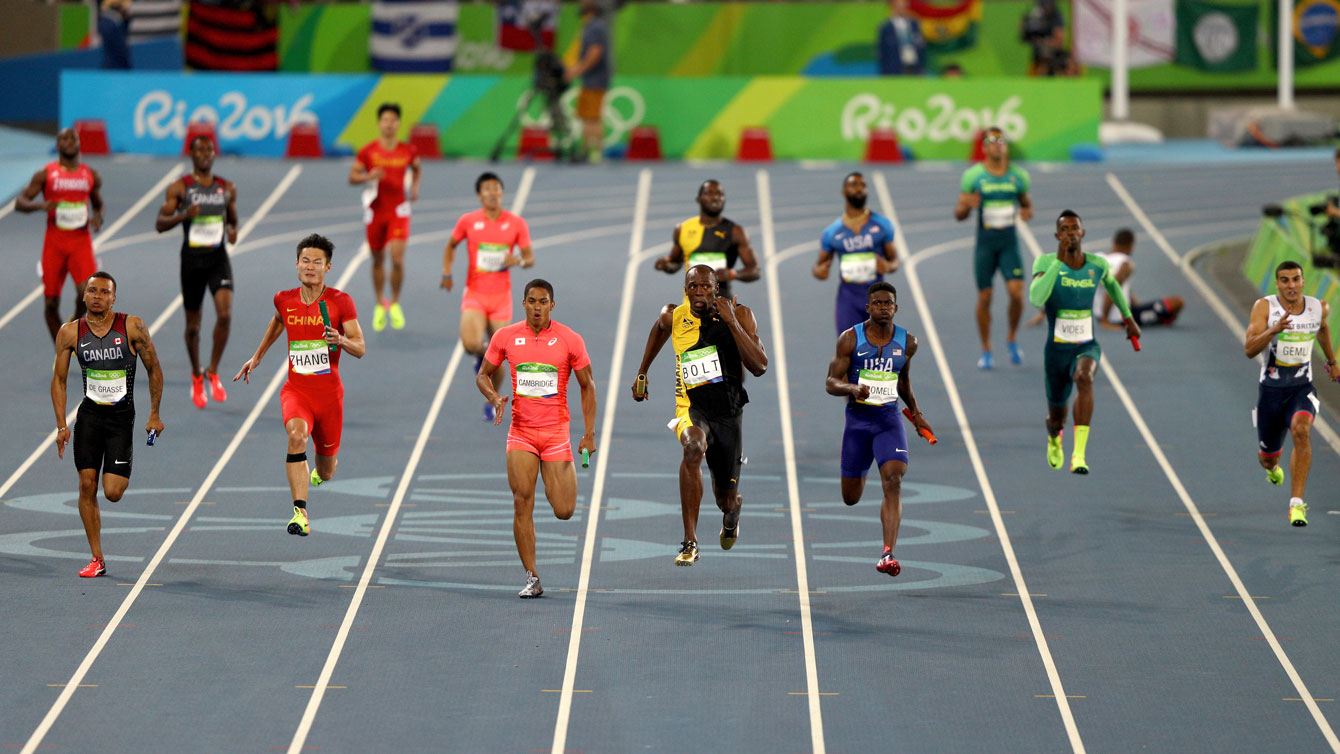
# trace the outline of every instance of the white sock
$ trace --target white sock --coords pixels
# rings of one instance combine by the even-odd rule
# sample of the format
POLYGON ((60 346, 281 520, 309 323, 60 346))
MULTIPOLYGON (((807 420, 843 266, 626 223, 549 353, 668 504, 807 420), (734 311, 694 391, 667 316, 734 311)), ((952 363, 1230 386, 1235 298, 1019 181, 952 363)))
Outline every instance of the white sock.
POLYGON ((1299 505, 1303 505, 1305 501, 1298 497, 1290 497, 1290 506, 1299 505))

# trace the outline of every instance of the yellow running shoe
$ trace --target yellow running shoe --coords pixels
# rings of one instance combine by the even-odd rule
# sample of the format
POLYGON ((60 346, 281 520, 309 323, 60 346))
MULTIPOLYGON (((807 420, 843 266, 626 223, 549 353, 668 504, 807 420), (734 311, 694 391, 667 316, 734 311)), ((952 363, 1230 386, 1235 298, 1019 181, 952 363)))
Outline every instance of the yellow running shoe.
POLYGON ((292 535, 302 536, 306 536, 310 533, 309 520, 305 509, 294 506, 294 516, 287 525, 287 532, 292 535))
POLYGON ((315 487, 316 486, 320 486, 324 480, 320 476, 317 470, 313 469, 310 476, 310 484, 315 487))
POLYGON ((1283 467, 1277 466, 1275 468, 1268 470, 1267 477, 1268 481, 1277 486, 1282 484, 1284 477, 1283 467))
POLYGON ((699 554, 697 542, 683 541, 681 544, 681 548, 675 559, 675 566, 692 566, 699 558, 699 554))
POLYGON ((1048 438, 1047 453, 1047 460, 1050 467, 1055 470, 1061 469, 1064 459, 1061 434, 1056 435, 1058 436, 1048 438))
POLYGON ((1289 520, 1291 525, 1300 527, 1307 525, 1306 513, 1309 507, 1304 503, 1291 505, 1289 511, 1289 520))
POLYGON ((390 304, 389 310, 390 322, 393 329, 398 330, 403 329, 405 325, 405 319, 402 307, 399 302, 394 302, 390 304))
POLYGON ((387 322, 387 309, 379 302, 374 309, 373 318, 373 327, 374 331, 379 332, 385 329, 387 322))
POLYGON ((1079 454, 1072 454, 1071 463, 1070 465, 1072 473, 1077 474, 1086 475, 1090 472, 1088 467, 1084 456, 1079 454))

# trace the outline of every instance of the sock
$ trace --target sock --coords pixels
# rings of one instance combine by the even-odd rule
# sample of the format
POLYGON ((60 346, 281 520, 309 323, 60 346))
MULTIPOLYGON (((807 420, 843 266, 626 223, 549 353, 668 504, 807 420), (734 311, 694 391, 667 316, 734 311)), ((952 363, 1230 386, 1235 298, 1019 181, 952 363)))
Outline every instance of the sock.
POLYGON ((1090 429, 1089 425, 1076 425, 1074 429, 1074 441, 1073 456, 1077 456, 1081 458, 1085 458, 1085 451, 1090 429))
POLYGON ((1290 506, 1299 505, 1303 505, 1305 501, 1298 497, 1290 497, 1290 506))
POLYGON ((1049 436, 1048 442, 1052 445, 1058 445, 1062 442, 1063 434, 1063 429, 1054 436, 1049 436))
POLYGON ((306 500, 293 500, 294 507, 305 510, 306 506, 306 500))
POLYGON ((891 554, 892 550, 893 549, 889 546, 885 546, 882 551, 886 554, 891 554))

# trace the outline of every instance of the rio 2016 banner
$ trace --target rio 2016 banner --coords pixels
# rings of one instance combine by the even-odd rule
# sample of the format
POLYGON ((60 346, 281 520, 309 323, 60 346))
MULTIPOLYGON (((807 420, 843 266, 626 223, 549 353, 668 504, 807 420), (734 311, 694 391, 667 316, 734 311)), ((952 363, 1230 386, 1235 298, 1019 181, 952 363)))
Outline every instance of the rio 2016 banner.
MULTIPOLYGON (((616 77, 602 108, 607 144, 621 144, 635 126, 656 126, 664 155, 671 158, 732 159, 744 127, 767 126, 778 159, 861 159, 871 129, 892 128, 919 159, 965 159, 977 131, 996 124, 1005 130, 1018 156, 1034 160, 1067 160, 1072 145, 1097 142, 1102 93, 1097 82, 1079 79, 814 79, 799 77, 616 77)), ((289 128, 299 121, 318 120, 326 151, 354 149, 376 137, 376 106, 389 100, 402 104, 404 137, 414 123, 432 123, 440 128, 442 152, 449 156, 485 157, 527 93, 528 77, 473 75, 242 75, 63 72, 61 123, 81 118, 105 119, 113 150, 165 154, 178 152, 189 121, 216 122, 222 150, 238 154, 281 155, 289 128)), ((522 123, 545 125, 537 99, 522 123)), ((569 89, 564 101, 570 112, 577 92, 569 89)))

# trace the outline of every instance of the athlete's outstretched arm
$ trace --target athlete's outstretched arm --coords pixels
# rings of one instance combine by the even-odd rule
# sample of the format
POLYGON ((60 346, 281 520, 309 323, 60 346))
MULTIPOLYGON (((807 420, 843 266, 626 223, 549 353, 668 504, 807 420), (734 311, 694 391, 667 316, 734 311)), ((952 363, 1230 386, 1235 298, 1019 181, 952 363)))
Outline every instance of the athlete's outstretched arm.
POLYGON ((975 191, 969 192, 961 190, 954 211, 954 216, 957 221, 962 221, 968 218, 971 214, 973 209, 979 207, 981 202, 981 195, 975 191))
POLYGON ((345 332, 341 334, 333 328, 327 327, 325 339, 329 344, 336 345, 355 358, 361 358, 366 352, 366 344, 361 327, 355 318, 342 322, 345 332))
POLYGON ((92 185, 89 195, 89 203, 93 211, 90 221, 89 227, 92 232, 98 232, 101 228, 103 221, 103 212, 104 206, 100 191, 102 184, 101 177, 99 173, 90 169, 92 176, 92 185))
POLYGON ((50 388, 52 402, 56 417, 57 434, 56 439, 58 457, 63 458, 63 453, 70 437, 70 431, 66 423, 66 415, 67 383, 70 358, 77 342, 78 322, 67 322, 59 330, 55 341, 56 353, 53 369, 53 377, 50 388))
POLYGON ((761 271, 746 232, 742 227, 737 225, 733 229, 733 239, 737 245, 738 257, 744 266, 739 270, 730 272, 732 278, 744 282, 757 281, 761 275, 761 271))
POLYGON ((452 268, 454 261, 455 250, 457 246, 464 238, 457 238, 453 235, 448 241, 444 249, 443 260, 443 268, 442 277, 440 283, 440 288, 451 291, 453 287, 453 281, 452 268))
POLYGON ((348 179, 349 183, 353 185, 361 184, 370 180, 380 180, 385 174, 385 170, 379 167, 369 170, 360 159, 356 158, 351 168, 348 179))
POLYGON ((20 195, 15 198, 15 209, 22 213, 29 213, 39 211, 49 211, 54 209, 56 205, 56 200, 36 201, 36 197, 42 192, 45 184, 45 169, 39 169, 33 176, 28 185, 20 195))
POLYGON ((183 181, 179 180, 171 184, 167 190, 164 203, 161 207, 155 222, 155 228, 157 232, 162 233, 175 227, 187 219, 196 217, 200 209, 198 205, 192 205, 182 211, 182 205, 185 200, 185 187, 183 181))
POLYGON ((501 365, 501 361, 496 365, 484 358, 476 375, 476 386, 488 401, 493 405, 495 413, 494 426, 499 425, 504 417, 508 397, 498 394, 493 385, 492 376, 501 365))
POLYGON ((1049 260, 1045 256, 1039 258, 1035 264, 1034 275, 1029 291, 1029 302, 1036 307, 1043 307, 1050 296, 1060 273, 1062 263, 1058 257, 1053 257, 1049 260), (1046 264, 1044 269, 1039 268, 1046 264))
MULTIPOLYGON (((653 324, 645 346, 643 358, 637 371, 637 377, 646 380, 648 369, 671 335, 674 304, 666 304, 653 324)), ((633 389, 633 396, 635 401, 646 400, 649 395, 649 384, 646 385, 646 390, 639 395, 636 378, 633 389)))
POLYGON ((579 370, 575 370, 574 374, 578 382, 581 393, 581 402, 585 431, 580 441, 578 451, 587 451, 594 453, 596 449, 594 436, 597 412, 597 391, 590 364, 579 370))
POLYGON ((1121 284, 1111 273, 1109 268, 1104 274, 1101 281, 1108 295, 1109 301, 1116 305, 1125 320, 1131 320, 1132 316, 1129 305, 1121 288, 1121 284))
POLYGON ((1020 208, 1019 217, 1025 222, 1031 221, 1033 214, 1033 206, 1029 194, 1025 191, 1019 194, 1018 201, 1020 208))
POLYGON ((255 353, 242 367, 238 374, 233 378, 234 382, 241 378, 249 384, 249 376, 251 372, 258 368, 263 357, 270 347, 280 336, 284 330, 284 326, 277 311, 270 321, 259 345, 255 353))
POLYGON ((159 361, 148 330, 140 317, 130 316, 126 322, 132 350, 140 359, 148 373, 151 403, 150 416, 146 424, 146 432, 155 431, 161 435, 164 428, 159 415, 159 411, 164 381, 159 361))
POLYGON ((684 254, 679 242, 680 232, 680 225, 676 225, 672 232, 672 245, 670 251, 666 257, 657 258, 654 263, 654 268, 671 274, 679 271, 682 267, 684 260, 684 254))
POLYGON ((1275 336, 1287 329, 1290 319, 1287 310, 1274 327, 1268 327, 1269 304, 1267 298, 1257 299, 1252 308, 1249 317, 1249 325, 1246 332, 1244 350, 1247 358, 1254 358, 1264 350, 1275 336))
POLYGON ((421 160, 417 155, 411 162, 409 166, 412 176, 409 197, 410 201, 417 201, 419 194, 421 174, 421 160))
POLYGON ((914 425, 919 430, 924 429, 933 435, 933 431, 920 412, 915 398, 910 380, 910 363, 918 348, 918 342, 915 336, 908 335, 906 357, 903 367, 900 371, 897 388, 900 398, 909 412, 914 425))
POLYGON ((235 184, 229 183, 227 189, 227 203, 225 209, 225 228, 229 243, 236 244, 237 240, 239 220, 236 205, 236 188, 235 184))
POLYGON ((834 254, 828 247, 828 234, 826 231, 820 239, 820 250, 816 261, 812 268, 812 275, 817 279, 822 280, 826 280, 829 275, 834 254))
POLYGON ((883 250, 882 259, 877 258, 878 267, 877 271, 881 274, 896 272, 899 268, 901 264, 898 254, 897 248, 893 240, 888 240, 883 245, 883 250))
POLYGON ((767 370, 768 360, 761 340, 757 334, 757 324, 750 308, 719 297, 717 301, 719 314, 731 330, 744 366, 756 377, 761 377, 767 370))
POLYGON ((1330 335, 1328 322, 1329 316, 1329 303, 1322 300, 1322 319, 1317 338, 1325 355, 1327 364, 1327 372, 1332 380, 1340 381, 1340 368, 1337 363, 1330 335))
POLYGON ((835 356, 830 363, 827 377, 825 381, 825 389, 828 394, 836 396, 850 396, 860 400, 865 400, 870 395, 868 386, 850 383, 847 379, 856 339, 854 330, 848 329, 838 337, 835 356))

